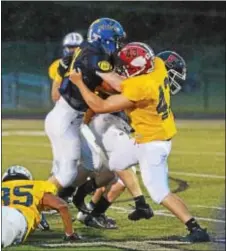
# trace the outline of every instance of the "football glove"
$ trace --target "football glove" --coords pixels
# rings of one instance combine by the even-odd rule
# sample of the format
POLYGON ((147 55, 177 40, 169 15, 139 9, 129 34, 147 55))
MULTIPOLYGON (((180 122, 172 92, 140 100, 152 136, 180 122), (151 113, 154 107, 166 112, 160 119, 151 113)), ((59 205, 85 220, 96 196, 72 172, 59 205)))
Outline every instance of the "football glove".
POLYGON ((68 54, 61 58, 57 71, 59 75, 63 78, 69 67, 72 61, 73 53, 69 53, 71 54, 68 54))

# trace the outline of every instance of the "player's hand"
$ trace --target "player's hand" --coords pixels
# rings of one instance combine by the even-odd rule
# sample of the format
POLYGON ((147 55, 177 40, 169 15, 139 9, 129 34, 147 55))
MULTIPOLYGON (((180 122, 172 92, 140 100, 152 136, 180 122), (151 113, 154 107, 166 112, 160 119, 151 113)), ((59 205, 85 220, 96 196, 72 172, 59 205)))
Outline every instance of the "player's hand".
POLYGON ((63 240, 67 242, 73 242, 78 241, 82 239, 81 236, 80 236, 76 233, 74 233, 68 236, 69 235, 66 235, 64 236, 63 240))
POLYGON ((69 76, 69 80, 74 84, 78 86, 79 84, 82 80, 82 73, 80 69, 81 68, 76 68, 75 70, 71 71, 70 75, 69 76))
POLYGON ((71 63, 72 59, 72 55, 70 54, 67 55, 62 58, 61 59, 59 63, 59 65, 57 71, 59 75, 63 78, 69 67, 71 63))

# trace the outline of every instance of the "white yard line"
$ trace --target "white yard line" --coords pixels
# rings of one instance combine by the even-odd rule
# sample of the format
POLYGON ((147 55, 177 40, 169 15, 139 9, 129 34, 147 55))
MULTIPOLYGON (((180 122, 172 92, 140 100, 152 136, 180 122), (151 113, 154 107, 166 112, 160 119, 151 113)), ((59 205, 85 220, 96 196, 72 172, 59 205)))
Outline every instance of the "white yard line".
POLYGON ((196 156, 209 155, 221 156, 225 156, 225 152, 219 152, 221 151, 216 152, 212 151, 214 152, 200 151, 180 151, 174 150, 176 151, 172 151, 171 155, 192 155, 196 156))
MULTIPOLYGON (((226 223, 224 222, 226 221, 222 220, 209 218, 201 217, 196 217, 196 219, 209 222, 226 223)), ((175 216, 171 214, 167 213, 164 213, 163 210, 157 210, 153 212, 155 213, 153 214, 161 216, 171 217, 175 218, 175 216)), ((122 211, 120 212, 125 213, 129 213, 133 210, 130 209, 128 209, 121 207, 119 207, 111 206, 110 209, 122 211)))
POLYGON ((26 131, 20 130, 22 131, 3 131, 2 134, 3 138, 5 136, 46 136, 45 132, 43 130, 37 131, 32 131, 28 130, 26 131))
MULTIPOLYGON (((196 156, 207 155, 211 155, 220 156, 224 157, 225 156, 225 152, 218 151, 216 152, 212 151, 214 152, 203 151, 199 152, 195 151, 179 151, 175 150, 170 154, 175 155, 192 155, 196 156)), ((43 146, 46 147, 50 147, 50 144, 34 143, 28 143, 10 142, 2 142, 3 145, 12 145, 26 147, 26 146, 33 147, 43 146)), ((39 132, 37 131, 35 132, 30 132, 27 134, 25 135, 34 136, 47 136, 41 133, 43 132, 39 132)), ((11 135, 11 132, 4 132, 2 135, 3 136, 8 136, 11 135), (9 133, 9 135, 7 134, 9 133)), ((19 136, 23 136, 26 134, 20 133, 18 134, 12 134, 15 135, 19 136)))
POLYGON ((212 178, 221 179, 225 179, 225 176, 214 175, 210 174, 197 173, 193 173, 181 172, 169 171, 170 174, 172 174, 186 176, 196 177, 205 178, 212 178))
POLYGON ((201 208, 204 208, 215 209, 224 211, 226 209, 222 207, 209 206, 199 205, 195 205, 191 207, 201 208))
MULTIPOLYGON (((191 173, 183 172, 173 171, 169 171, 169 174, 185 176, 195 177, 204 178, 222 179, 225 179, 225 176, 216 175, 212 174, 200 173, 191 173)), ((16 160, 25 161, 28 163, 51 163, 52 161, 53 160, 41 159, 29 159, 21 158, 16 160)), ((40 144, 40 146, 48 147, 47 146, 47 144, 40 144)), ((3 155, 6 157, 7 155, 8 154, 3 155)), ((141 171, 137 170, 138 173, 141 171)), ((36 147, 38 145, 37 143, 36 147)))

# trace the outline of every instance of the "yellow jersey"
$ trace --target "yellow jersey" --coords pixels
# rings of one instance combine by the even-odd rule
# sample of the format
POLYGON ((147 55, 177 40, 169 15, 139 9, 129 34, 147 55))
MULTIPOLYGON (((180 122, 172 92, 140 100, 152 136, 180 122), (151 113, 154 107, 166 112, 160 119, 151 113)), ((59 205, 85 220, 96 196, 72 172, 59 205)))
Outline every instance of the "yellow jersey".
POLYGON ((26 219, 27 223, 27 231, 25 236, 23 240, 25 240, 30 233, 35 230, 40 221, 40 211, 44 210, 41 204, 41 202, 45 193, 51 193, 55 195, 57 193, 57 189, 55 185, 47 181, 22 180, 14 180, 10 181, 2 182, 1 194, 2 206, 8 206, 14 208, 18 210, 23 214, 26 219))
POLYGON ((153 72, 146 74, 127 79, 122 82, 122 95, 135 103, 135 108, 126 111, 131 121, 131 125, 135 131, 135 137, 137 143, 145 143, 156 140, 167 140, 173 137, 176 133, 176 128, 173 114, 170 107, 170 89, 167 70, 166 70, 164 62, 160 58, 156 57, 155 60, 155 68, 153 72))
MULTIPOLYGON (((61 59, 56 59, 58 60, 53 61, 51 65, 49 66, 48 70, 48 74, 51 80, 55 80, 60 83, 61 83, 63 79, 62 78, 58 73, 57 70, 58 67, 61 59)), ((71 62, 69 67, 66 73, 65 72, 65 77, 68 77, 70 75, 70 71, 74 70, 73 69, 73 66, 76 59, 79 55, 81 51, 80 47, 77 47, 74 51, 72 59, 72 62, 71 62)))
POLYGON ((60 59, 55 60, 49 67, 48 70, 48 74, 51 80, 53 80, 57 78, 60 78, 59 74, 57 73, 57 69, 59 65, 60 59))

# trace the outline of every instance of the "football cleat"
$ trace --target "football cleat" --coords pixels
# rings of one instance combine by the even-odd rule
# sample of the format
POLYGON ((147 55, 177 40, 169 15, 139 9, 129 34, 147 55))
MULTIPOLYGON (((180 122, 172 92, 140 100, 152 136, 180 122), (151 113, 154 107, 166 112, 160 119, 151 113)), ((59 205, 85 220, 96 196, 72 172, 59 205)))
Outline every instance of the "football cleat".
POLYGON ((148 204, 147 203, 145 207, 141 207, 137 208, 131 213, 128 215, 128 219, 134 221, 136 221, 142 219, 149 219, 153 217, 154 215, 153 211, 152 210, 148 204))
POLYGON ((208 233, 207 234, 207 229, 197 228, 193 229, 195 230, 190 231, 190 233, 186 236, 181 238, 180 240, 184 242, 196 243, 199 242, 208 242, 210 241, 210 237, 208 233))
POLYGON ((104 218, 105 222, 109 224, 116 225, 116 221, 112 218, 107 216, 108 215, 102 214, 101 213, 100 217, 104 218))
POLYGON ((76 217, 76 219, 82 223, 84 223, 85 220, 88 215, 89 214, 82 213, 84 212, 79 211, 76 217))
POLYGON ((84 223, 86 224, 84 225, 91 227, 101 229, 116 229, 119 228, 115 225, 117 224, 111 224, 113 223, 109 221, 104 217, 102 216, 104 215, 96 216, 88 215, 85 219, 84 223))

